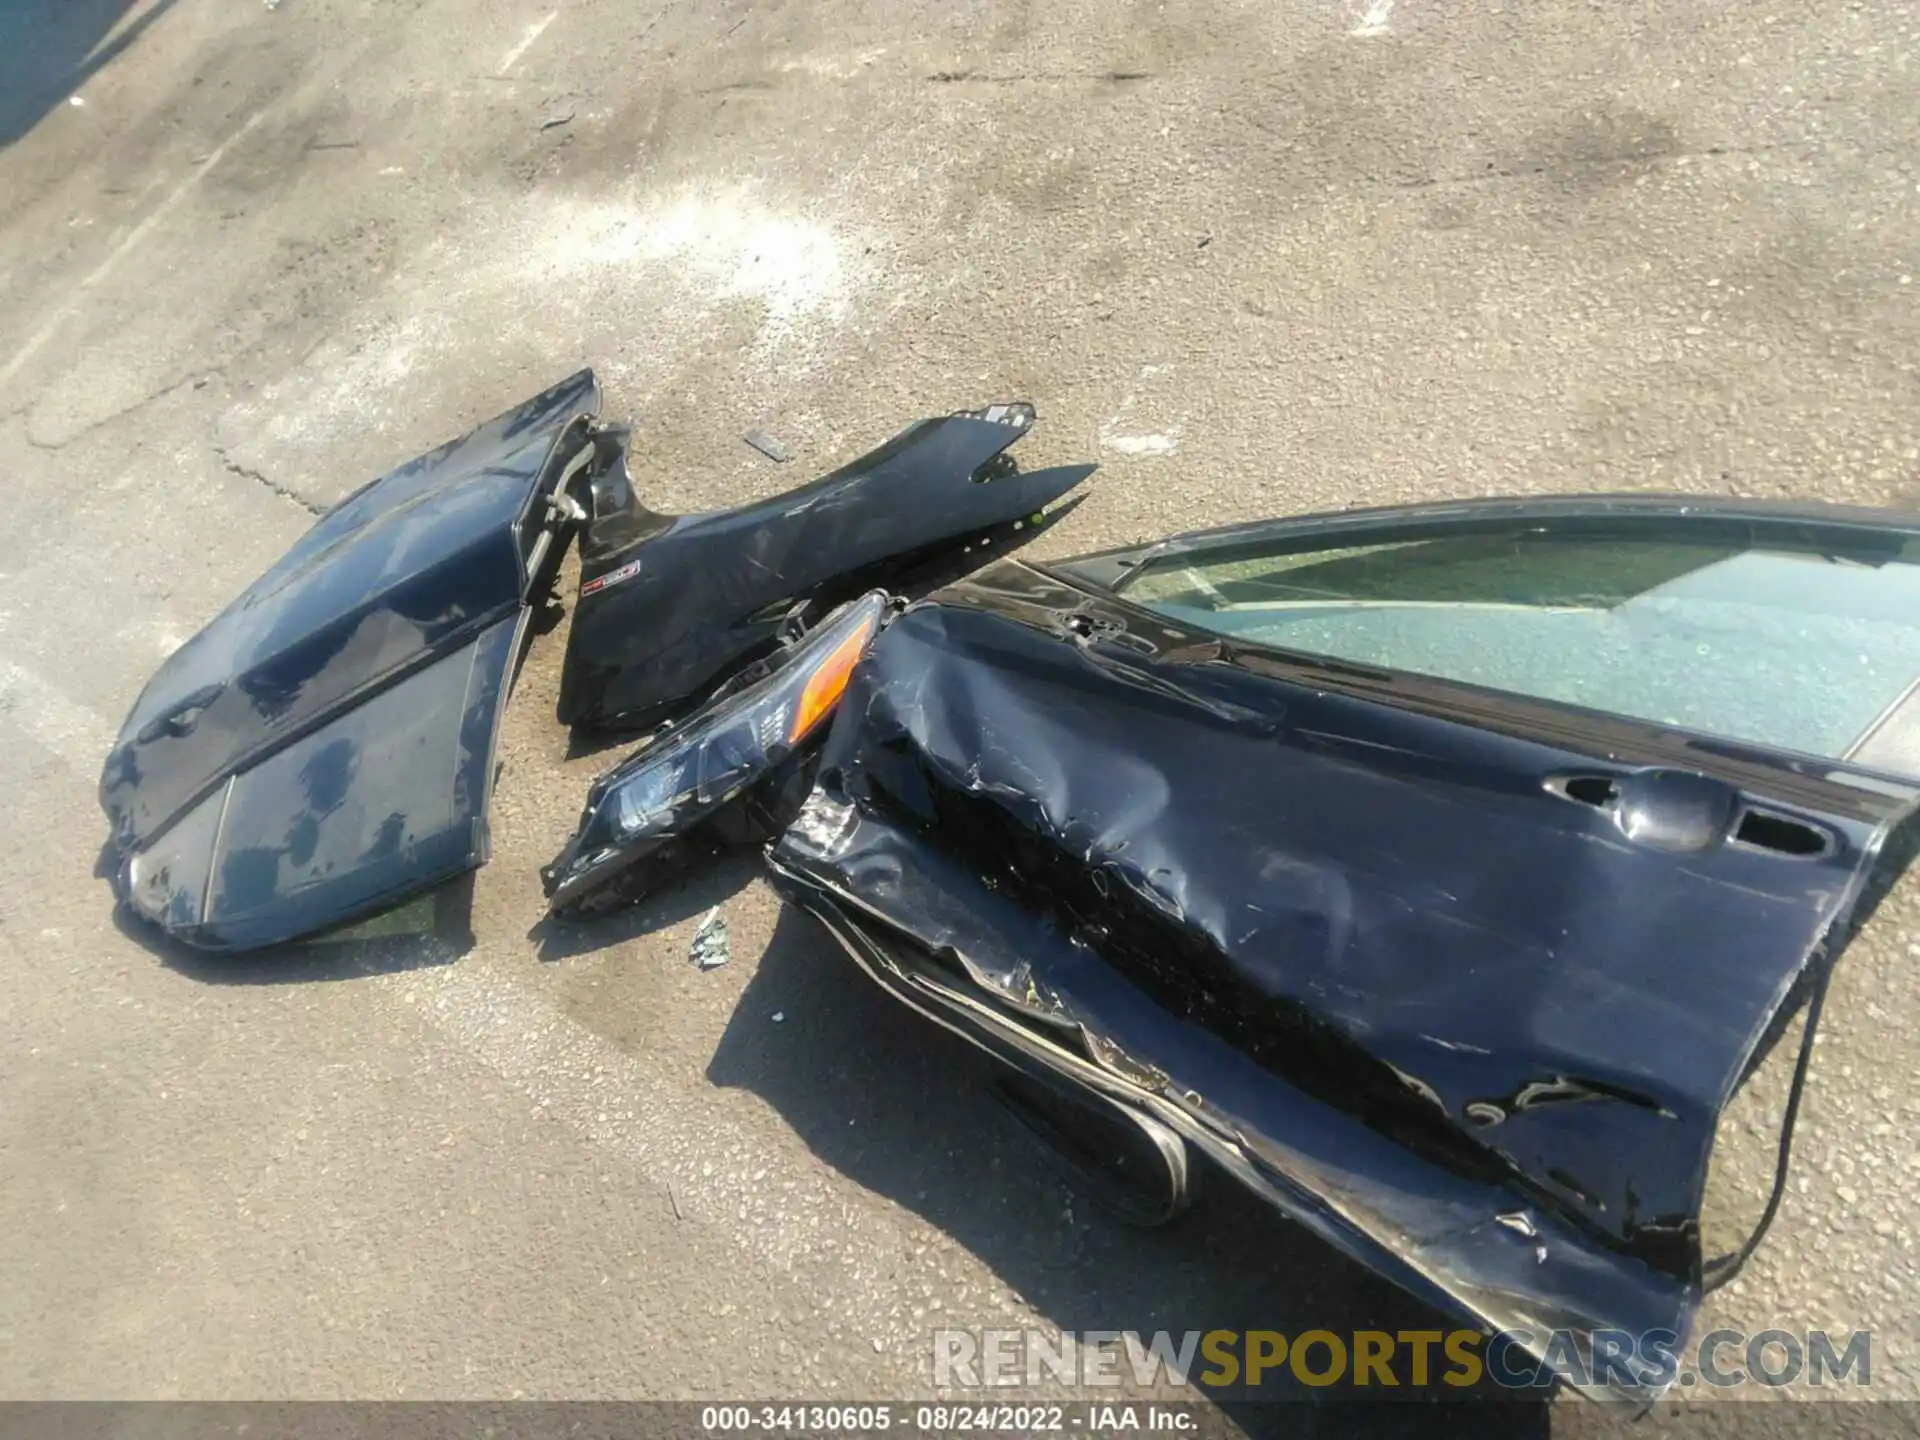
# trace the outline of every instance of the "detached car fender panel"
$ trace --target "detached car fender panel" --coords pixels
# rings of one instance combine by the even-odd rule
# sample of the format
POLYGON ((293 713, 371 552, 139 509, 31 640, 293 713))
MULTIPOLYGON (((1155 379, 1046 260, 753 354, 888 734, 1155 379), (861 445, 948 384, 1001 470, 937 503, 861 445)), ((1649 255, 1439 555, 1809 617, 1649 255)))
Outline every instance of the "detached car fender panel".
POLYGON ((800 488, 739 508, 680 517, 655 514, 640 503, 621 465, 608 467, 594 485, 592 515, 581 540, 582 582, 562 676, 558 715, 564 723, 588 727, 646 728, 679 711, 740 665, 766 653, 796 610, 816 615, 876 587, 899 591, 953 577, 985 562, 992 547, 1013 539, 1090 474, 1092 466, 1061 467, 1022 475, 1005 451, 1032 428, 1035 411, 1023 402, 920 421, 872 452, 800 488))

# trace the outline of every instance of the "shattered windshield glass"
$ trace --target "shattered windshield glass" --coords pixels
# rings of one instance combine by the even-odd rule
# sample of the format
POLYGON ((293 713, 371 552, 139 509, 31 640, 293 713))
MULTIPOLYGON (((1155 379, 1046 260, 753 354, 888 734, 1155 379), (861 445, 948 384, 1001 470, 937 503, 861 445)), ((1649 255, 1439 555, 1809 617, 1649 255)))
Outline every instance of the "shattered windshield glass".
POLYGON ((1297 535, 1264 547, 1237 544, 1226 556, 1174 555, 1147 562, 1124 588, 1127 599, 1185 624, 1260 644, 1461 682, 1908 773, 1920 772, 1920 710, 1913 697, 1920 671, 1920 559, 1911 540, 1898 550, 1838 555, 1768 537, 1765 542, 1667 525, 1661 531, 1585 533, 1534 524, 1336 547, 1303 548, 1297 535))

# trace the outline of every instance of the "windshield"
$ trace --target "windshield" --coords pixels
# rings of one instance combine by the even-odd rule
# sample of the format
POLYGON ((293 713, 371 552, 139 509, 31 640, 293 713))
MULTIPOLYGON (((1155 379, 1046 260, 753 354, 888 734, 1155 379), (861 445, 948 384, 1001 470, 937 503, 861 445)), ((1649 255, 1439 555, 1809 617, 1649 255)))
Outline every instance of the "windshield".
POLYGON ((1125 586, 1126 599, 1190 626, 1289 650, 1469 683, 1880 768, 1920 774, 1920 709, 1912 694, 1920 674, 1920 558, 1915 542, 1880 536, 1866 557, 1728 535, 1720 525, 1692 540, 1683 524, 1664 519, 1655 533, 1587 533, 1536 523, 1330 548, 1305 548, 1297 533, 1267 548, 1237 543, 1227 558, 1178 555, 1147 562, 1125 586))

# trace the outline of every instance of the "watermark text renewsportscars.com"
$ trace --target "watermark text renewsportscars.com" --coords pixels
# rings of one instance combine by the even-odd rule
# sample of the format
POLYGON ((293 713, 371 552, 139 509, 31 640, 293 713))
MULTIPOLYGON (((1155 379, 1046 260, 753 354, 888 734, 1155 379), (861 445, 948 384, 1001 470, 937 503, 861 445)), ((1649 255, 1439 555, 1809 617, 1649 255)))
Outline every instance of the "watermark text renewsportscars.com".
POLYGON ((1057 1384, 1102 1388, 1171 1384, 1213 1389, 1303 1386, 1366 1389, 1539 1389, 1554 1385, 1731 1389, 1751 1385, 1772 1388, 1800 1385, 1866 1387, 1872 1383, 1872 1332, 1789 1331, 1775 1328, 1751 1333, 1721 1329, 1706 1334, 1690 1356, 1672 1330, 1505 1331, 1490 1336, 1474 1330, 1156 1331, 1150 1338, 1119 1331, 941 1330, 933 1333, 933 1383, 944 1390, 1057 1384))

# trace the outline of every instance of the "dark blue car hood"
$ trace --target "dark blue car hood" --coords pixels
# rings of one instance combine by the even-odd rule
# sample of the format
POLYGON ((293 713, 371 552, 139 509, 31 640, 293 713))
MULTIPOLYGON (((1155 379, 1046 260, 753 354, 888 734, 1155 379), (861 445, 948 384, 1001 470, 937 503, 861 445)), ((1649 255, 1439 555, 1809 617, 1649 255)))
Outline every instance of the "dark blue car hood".
POLYGON ((167 661, 145 687, 107 760, 99 792, 119 854, 116 888, 135 910, 186 942, 212 949, 250 949, 352 918, 465 870, 484 860, 493 735, 531 590, 556 551, 546 500, 598 401, 593 373, 584 370, 459 438, 375 480, 324 516, 285 556, 167 661))

